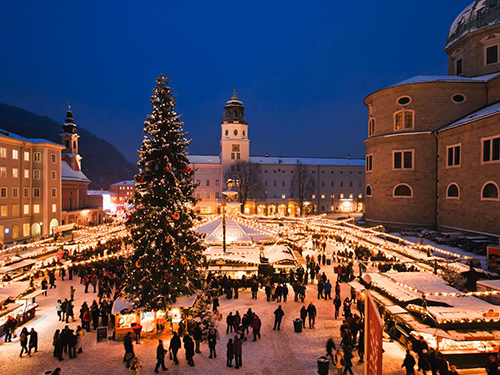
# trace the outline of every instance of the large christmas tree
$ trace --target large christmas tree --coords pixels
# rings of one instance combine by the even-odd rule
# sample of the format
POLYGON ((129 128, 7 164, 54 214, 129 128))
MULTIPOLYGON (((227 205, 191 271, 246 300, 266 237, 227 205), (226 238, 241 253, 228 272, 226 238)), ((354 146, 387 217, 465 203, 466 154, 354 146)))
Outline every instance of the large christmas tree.
POLYGON ((189 295, 201 287, 203 276, 200 269, 204 262, 202 252, 203 242, 193 229, 194 214, 193 209, 195 202, 193 176, 186 153, 186 149, 190 142, 186 137, 180 117, 175 111, 176 97, 169 86, 169 78, 161 75, 156 80, 156 86, 151 97, 152 112, 144 123, 145 136, 139 153, 140 159, 138 163, 139 172, 134 178, 136 190, 133 199, 134 209, 128 221, 135 250, 128 262, 125 291, 135 307, 150 310, 164 310, 182 295, 189 295))

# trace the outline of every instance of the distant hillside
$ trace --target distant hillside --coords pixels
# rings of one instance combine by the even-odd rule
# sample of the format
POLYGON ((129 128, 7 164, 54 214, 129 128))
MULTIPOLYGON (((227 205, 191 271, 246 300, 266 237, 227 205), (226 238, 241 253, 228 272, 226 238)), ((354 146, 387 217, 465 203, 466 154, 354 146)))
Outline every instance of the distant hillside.
MULTIPOLYGON (((80 126, 76 119, 77 131, 80 136, 79 141, 79 153, 83 157, 82 164, 83 171, 92 182, 89 187, 92 189, 108 188, 110 184, 123 180, 132 178, 136 173, 136 167, 131 163, 127 161, 123 155, 112 145, 106 141, 97 137, 80 126)), ((15 107, 0 103, 0 128, 28 138, 43 138, 57 143, 61 143, 60 135, 62 131, 61 124, 47 117, 40 116, 28 111, 15 107)))

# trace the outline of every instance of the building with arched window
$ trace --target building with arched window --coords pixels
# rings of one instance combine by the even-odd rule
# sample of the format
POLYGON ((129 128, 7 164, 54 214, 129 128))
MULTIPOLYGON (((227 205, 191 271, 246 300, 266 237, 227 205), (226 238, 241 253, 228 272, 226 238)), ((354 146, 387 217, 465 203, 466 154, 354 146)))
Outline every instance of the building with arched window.
POLYGON ((365 204, 366 219, 370 222, 395 227, 433 227, 499 235, 500 231, 500 202, 499 198, 500 172, 500 0, 476 0, 460 13, 450 29, 445 50, 448 55, 449 76, 417 76, 372 93, 363 100, 368 109, 368 138, 365 142, 367 166, 366 181, 368 191, 365 204))

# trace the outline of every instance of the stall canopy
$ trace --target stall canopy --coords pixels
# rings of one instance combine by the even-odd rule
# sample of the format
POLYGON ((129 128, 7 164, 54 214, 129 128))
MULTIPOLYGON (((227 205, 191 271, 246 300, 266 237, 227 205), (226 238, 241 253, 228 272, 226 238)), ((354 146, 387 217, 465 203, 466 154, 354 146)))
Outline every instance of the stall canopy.
MULTIPOLYGON (((113 315, 120 314, 124 311, 135 311, 132 303, 124 298, 120 297, 114 301, 111 312, 113 315)), ((196 299, 196 295, 194 294, 190 296, 183 296, 179 297, 175 303, 170 305, 172 307, 191 307, 194 303, 196 299)))
POLYGON ((32 259, 26 259, 19 262, 8 265, 0 268, 0 274, 5 274, 9 272, 15 271, 15 270, 29 266, 30 266, 36 263, 36 261, 32 259))
MULTIPOLYGON (((264 229, 260 229, 252 228, 246 225, 241 224, 230 218, 226 218, 226 243, 239 242, 248 242, 272 240, 273 236, 271 232, 269 232, 264 229)), ((197 228, 197 231, 206 235, 205 240, 207 242, 212 242, 223 243, 223 230, 222 219, 220 218, 197 228)))
POLYGON ((9 285, 2 288, 0 288, 0 304, 10 298, 15 299, 29 288, 29 284, 28 280, 23 282, 17 282, 9 285))

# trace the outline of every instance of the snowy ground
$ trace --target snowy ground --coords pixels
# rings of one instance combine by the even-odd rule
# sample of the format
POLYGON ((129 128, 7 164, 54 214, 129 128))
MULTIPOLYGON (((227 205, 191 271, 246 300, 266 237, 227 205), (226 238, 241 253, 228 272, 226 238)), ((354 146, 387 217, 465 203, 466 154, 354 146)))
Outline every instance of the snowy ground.
MULTIPOLYGON (((251 300, 249 291, 242 291, 238 300, 227 300, 221 297, 221 311, 225 317, 229 311, 244 313, 250 306, 263 320, 262 339, 256 342, 246 341, 243 346, 243 367, 239 370, 225 367, 225 345, 232 334, 226 335, 224 319, 220 324, 219 330, 221 339, 217 347, 218 355, 217 359, 208 359, 208 347, 202 343, 202 354, 195 355, 195 368, 187 366, 182 348, 180 355, 180 366, 175 366, 167 360, 168 374, 228 374, 236 372, 243 374, 317 374, 316 358, 325 352, 325 344, 328 338, 332 337, 338 345, 340 339, 339 328, 342 320, 333 320, 334 309, 332 301, 316 300, 316 285, 309 285, 305 303, 313 301, 319 311, 315 329, 307 329, 300 334, 294 333, 292 320, 298 317, 302 303, 294 303, 293 298, 282 304, 285 314, 281 331, 272 331, 273 313, 278 304, 274 302, 266 303, 264 293, 259 291, 258 301, 251 300)), ((29 357, 19 357, 20 345, 17 337, 12 343, 0 342, 0 374, 38 375, 60 366, 63 374, 104 374, 108 375, 128 373, 122 361, 123 355, 123 342, 106 342, 96 343, 95 333, 91 331, 85 338, 84 349, 77 359, 67 359, 59 363, 52 355, 52 337, 55 329, 62 329, 65 324, 58 321, 55 309, 56 299, 69 297, 70 284, 76 287, 75 316, 84 300, 90 304, 96 295, 83 293, 83 287, 76 281, 58 281, 56 290, 49 290, 49 296, 37 298, 40 305, 36 318, 26 324, 28 330, 34 327, 39 333, 39 352, 29 357)), ((165 333, 135 346, 135 352, 144 366, 141 374, 153 374, 157 341, 158 337, 163 339, 167 348, 169 337, 165 333)), ((384 343, 384 374, 400 374, 403 352, 400 347, 393 343, 384 343)), ((354 374, 363 374, 363 368, 356 354, 354 374)), ((323 268, 330 279, 334 279, 333 266, 323 268)), ((343 299, 349 293, 347 285, 343 284, 342 289, 343 299)), ((79 322, 68 324, 75 329, 79 322)))

